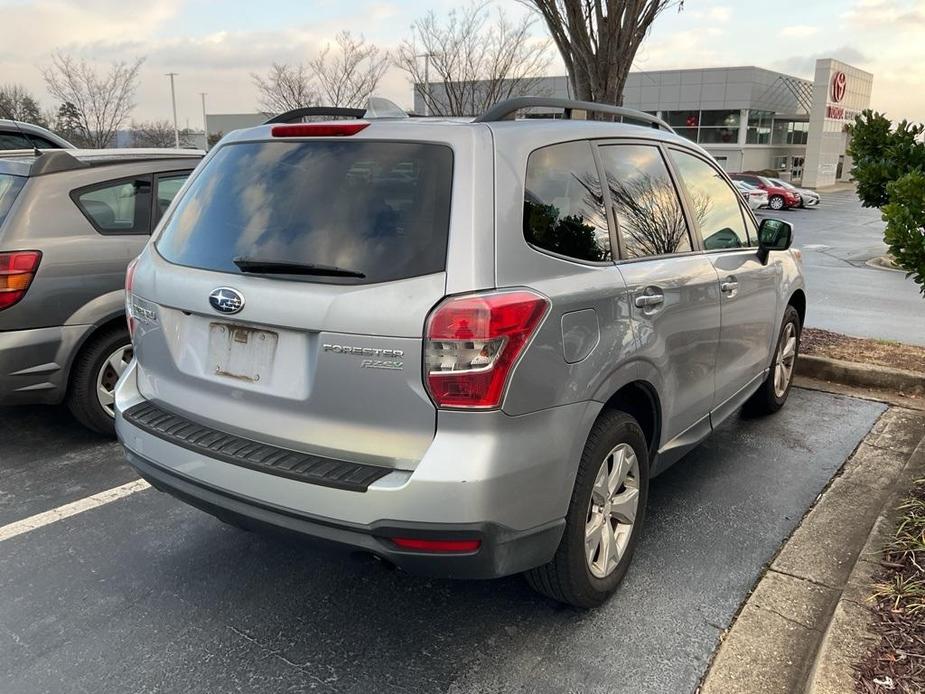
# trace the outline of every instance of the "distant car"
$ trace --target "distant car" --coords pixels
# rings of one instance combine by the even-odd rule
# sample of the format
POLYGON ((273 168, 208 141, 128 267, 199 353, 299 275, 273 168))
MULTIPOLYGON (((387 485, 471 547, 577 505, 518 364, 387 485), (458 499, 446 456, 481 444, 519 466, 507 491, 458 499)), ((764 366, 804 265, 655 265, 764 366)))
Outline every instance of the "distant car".
POLYGON ((0 150, 30 150, 36 148, 41 150, 48 149, 75 149, 74 145, 52 132, 43 127, 24 122, 0 119, 0 150))
POLYGON ((76 418, 87 427, 105 434, 113 434, 113 391, 116 381, 133 356, 125 315, 124 280, 128 262, 142 250, 153 228, 204 153, 190 150, 68 150, 43 151, 38 157, 31 150, 0 154, 0 405, 54 404, 66 401, 76 418))
POLYGON ((788 182, 778 179, 771 178, 770 181, 774 184, 787 189, 794 191, 800 195, 801 199, 800 207, 804 208, 815 207, 820 203, 820 195, 813 190, 797 187, 788 182))
POLYGON ((771 209, 776 211, 799 206, 801 202, 800 195, 796 192, 785 187, 773 184, 768 178, 754 174, 740 173, 729 174, 733 181, 742 181, 767 192, 769 199, 768 205, 771 209))
POLYGON ((734 183, 736 187, 740 192, 744 200, 748 203, 749 207, 752 211, 768 206, 769 200, 767 192, 742 181, 735 180, 734 183))

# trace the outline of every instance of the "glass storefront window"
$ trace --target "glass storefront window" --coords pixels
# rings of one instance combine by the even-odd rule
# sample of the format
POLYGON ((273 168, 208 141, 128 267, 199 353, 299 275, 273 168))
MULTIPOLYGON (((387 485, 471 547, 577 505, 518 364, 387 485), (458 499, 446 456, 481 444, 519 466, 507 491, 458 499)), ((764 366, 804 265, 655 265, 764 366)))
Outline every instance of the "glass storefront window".
POLYGON ((749 113, 747 134, 746 139, 747 144, 770 144, 771 140, 771 133, 773 116, 773 112, 767 111, 750 111, 749 113))
POLYGON ((772 144, 787 145, 802 145, 807 143, 809 123, 805 121, 788 121, 774 120, 772 139, 772 144))

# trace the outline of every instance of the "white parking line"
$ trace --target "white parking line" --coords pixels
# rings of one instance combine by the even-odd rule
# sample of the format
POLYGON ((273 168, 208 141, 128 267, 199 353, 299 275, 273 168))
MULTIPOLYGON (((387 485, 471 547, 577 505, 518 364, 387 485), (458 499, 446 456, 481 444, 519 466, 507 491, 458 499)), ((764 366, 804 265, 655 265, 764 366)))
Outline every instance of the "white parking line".
POLYGON ((53 509, 7 525, 0 527, 0 542, 48 525, 83 512, 90 510, 143 490, 151 487, 145 480, 137 480, 53 509))

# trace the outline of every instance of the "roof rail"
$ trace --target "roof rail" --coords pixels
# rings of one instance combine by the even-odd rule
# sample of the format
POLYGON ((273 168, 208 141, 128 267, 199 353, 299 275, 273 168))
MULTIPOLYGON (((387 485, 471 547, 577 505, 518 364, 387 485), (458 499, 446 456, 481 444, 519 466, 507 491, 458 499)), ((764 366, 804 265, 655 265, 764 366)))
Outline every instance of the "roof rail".
POLYGON ((265 121, 264 125, 271 124, 299 122, 304 117, 316 116, 362 118, 365 113, 365 109, 358 109, 338 107, 316 106, 314 107, 303 107, 294 109, 275 116, 265 121))
POLYGON ((578 110, 605 113, 648 123, 654 128, 663 129, 673 133, 673 129, 663 120, 650 114, 633 109, 592 102, 552 97, 525 96, 508 99, 496 104, 487 111, 475 119, 474 122, 494 122, 513 119, 517 111, 527 108, 545 107, 550 108, 561 108, 565 111, 566 117, 571 118, 572 110, 578 110))

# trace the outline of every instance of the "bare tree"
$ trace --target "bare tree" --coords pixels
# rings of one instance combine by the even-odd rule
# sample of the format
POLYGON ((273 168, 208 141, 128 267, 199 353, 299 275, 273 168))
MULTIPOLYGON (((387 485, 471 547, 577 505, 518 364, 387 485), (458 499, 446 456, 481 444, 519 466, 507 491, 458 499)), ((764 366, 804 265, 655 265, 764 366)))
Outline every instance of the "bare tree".
POLYGON ((621 106, 626 79, 638 49, 657 16, 670 7, 682 8, 684 0, 520 0, 526 5, 537 11, 543 18, 564 61, 575 97, 579 99, 621 106))
POLYGON ((549 40, 535 38, 530 34, 535 21, 529 15, 514 23, 500 10, 493 14, 486 4, 476 3, 460 9, 453 9, 443 21, 432 10, 414 23, 414 38, 401 42, 395 58, 395 65, 407 73, 431 113, 437 115, 477 115, 499 100, 538 92, 540 79, 549 64, 549 40), (425 62, 421 56, 428 56, 431 73, 429 84, 425 77, 425 62))
POLYGON ((26 88, 18 84, 5 84, 0 87, 0 118, 12 119, 47 127, 49 122, 43 113, 37 101, 26 88))
POLYGON ((355 38, 347 31, 342 31, 335 39, 336 49, 331 56, 331 44, 327 45, 317 57, 308 63, 317 81, 325 105, 353 108, 362 107, 377 87, 389 65, 389 55, 365 40, 363 36, 355 38))
MULTIPOLYGON (((133 146, 138 147, 161 148, 171 148, 175 146, 175 138, 173 124, 166 120, 132 123, 130 129, 133 146)), ((181 147, 190 146, 191 142, 188 129, 179 130, 181 147)))
POLYGON ((272 67, 265 77, 252 72, 252 80, 258 91, 258 106, 263 112, 277 114, 297 108, 315 105, 318 101, 318 93, 309 76, 307 66, 303 64, 290 65, 285 63, 273 63, 272 67))
POLYGON ((113 62, 107 75, 100 74, 88 61, 59 52, 52 54, 52 63, 41 70, 49 93, 59 101, 73 106, 76 112, 75 126, 80 138, 92 147, 101 148, 109 146, 116 132, 123 124, 135 106, 134 96, 137 89, 139 73, 145 58, 138 58, 131 62, 119 61, 113 62))

